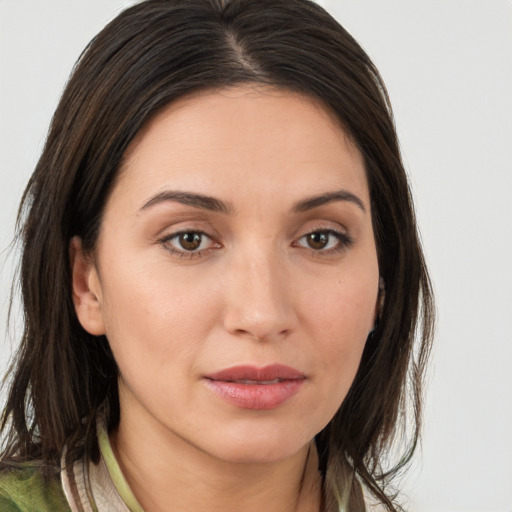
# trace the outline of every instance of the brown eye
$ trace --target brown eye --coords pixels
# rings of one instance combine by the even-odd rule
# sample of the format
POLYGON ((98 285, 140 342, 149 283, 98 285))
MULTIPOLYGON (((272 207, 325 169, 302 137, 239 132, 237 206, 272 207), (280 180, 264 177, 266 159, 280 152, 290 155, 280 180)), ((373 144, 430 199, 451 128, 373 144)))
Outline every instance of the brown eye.
POLYGON ((180 231, 159 240, 159 243, 174 256, 181 258, 191 258, 197 256, 202 256, 207 254, 211 251, 221 249, 222 245, 214 240, 208 235, 201 231, 180 231))
POLYGON ((316 250, 320 250, 325 248, 329 243, 331 237, 332 237, 331 233, 318 231, 306 235, 306 240, 309 247, 316 250))
POLYGON ((195 232, 189 232, 185 233, 181 233, 178 237, 178 242, 182 249, 189 251, 194 251, 198 249, 201 245, 202 241, 202 234, 195 232))
POLYGON ((302 236, 294 244, 295 246, 304 248, 311 249, 319 255, 328 254, 335 252, 340 252, 350 247, 353 243, 353 239, 348 233, 340 232, 330 229, 313 231, 302 236))

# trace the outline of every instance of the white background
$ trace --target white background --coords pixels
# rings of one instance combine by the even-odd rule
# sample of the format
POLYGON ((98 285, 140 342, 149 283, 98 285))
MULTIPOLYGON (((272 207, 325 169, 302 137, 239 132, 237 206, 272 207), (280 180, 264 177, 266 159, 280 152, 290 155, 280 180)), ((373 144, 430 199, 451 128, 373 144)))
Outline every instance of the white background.
MULTIPOLYGON (((423 451, 403 485, 413 512, 512 512, 512 89, 512 1, 506 0, 326 0, 320 2, 351 32, 373 58, 388 85, 407 168, 410 174, 426 253, 436 291, 439 319, 429 389, 423 451)), ((37 160, 51 116, 72 65, 90 38, 123 7, 133 2, 118 0, 0 0, 0 252, 0 374, 17 338, 4 329, 14 256, 8 258, 5 251, 13 233, 16 207, 25 184, 37 160)))

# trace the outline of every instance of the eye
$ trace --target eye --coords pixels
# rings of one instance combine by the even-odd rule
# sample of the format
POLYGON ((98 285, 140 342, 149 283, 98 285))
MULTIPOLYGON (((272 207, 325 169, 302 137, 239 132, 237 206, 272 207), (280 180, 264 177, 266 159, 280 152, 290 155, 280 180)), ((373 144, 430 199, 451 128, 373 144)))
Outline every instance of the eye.
POLYGON ((199 255, 203 252, 216 247, 212 239, 206 233, 199 231, 180 231, 182 232, 175 233, 160 240, 164 247, 169 250, 174 254, 178 254, 182 256, 191 256, 196 254, 199 255))
POLYGON ((332 230, 317 230, 303 235, 296 243, 297 246, 311 249, 316 252, 333 252, 340 251, 349 246, 353 243, 352 239, 348 234, 332 230))
POLYGON ((199 250, 203 242, 204 235, 200 233, 194 232, 188 233, 182 233, 174 237, 181 248, 187 251, 194 251, 199 250))

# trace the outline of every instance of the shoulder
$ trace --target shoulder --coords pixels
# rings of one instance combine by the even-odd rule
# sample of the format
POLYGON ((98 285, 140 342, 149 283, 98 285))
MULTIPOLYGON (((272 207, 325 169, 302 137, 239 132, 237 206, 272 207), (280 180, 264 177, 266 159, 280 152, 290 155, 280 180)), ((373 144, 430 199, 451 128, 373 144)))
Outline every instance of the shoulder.
POLYGON ((44 478, 40 469, 36 464, 22 463, 7 469, 2 469, 0 473, 0 511, 5 512, 69 512, 70 508, 64 495, 58 474, 49 478, 44 478))

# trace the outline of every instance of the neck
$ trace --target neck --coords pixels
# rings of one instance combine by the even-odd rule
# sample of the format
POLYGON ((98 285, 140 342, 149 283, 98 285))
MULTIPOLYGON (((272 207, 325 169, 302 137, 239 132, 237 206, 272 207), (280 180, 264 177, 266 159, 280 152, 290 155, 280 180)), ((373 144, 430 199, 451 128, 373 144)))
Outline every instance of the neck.
POLYGON ((316 448, 313 441, 285 460, 262 463, 232 462, 219 459, 204 452, 168 431, 155 433, 154 429, 126 419, 111 436, 112 447, 127 481, 144 510, 154 512, 167 511, 172 503, 172 510, 178 512, 231 512, 243 510, 247 512, 319 512, 321 504, 321 486, 316 448))

